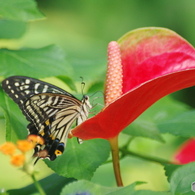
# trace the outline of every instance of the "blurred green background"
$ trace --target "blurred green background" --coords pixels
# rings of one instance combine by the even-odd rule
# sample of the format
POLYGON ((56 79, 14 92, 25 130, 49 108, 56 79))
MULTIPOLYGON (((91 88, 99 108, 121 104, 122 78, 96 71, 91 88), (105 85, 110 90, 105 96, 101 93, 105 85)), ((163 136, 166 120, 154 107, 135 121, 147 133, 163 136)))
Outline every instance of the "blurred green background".
MULTIPOLYGON (((176 32, 186 39, 193 45, 195 45, 195 0, 125 0, 121 1, 115 0, 70 0, 37 0, 39 9, 45 14, 46 19, 42 20, 29 22, 27 26, 23 28, 25 34, 19 39, 9 39, 0 40, 0 46, 14 49, 26 47, 37 48, 52 44, 56 44, 62 47, 70 64, 73 68, 73 74, 71 75, 75 81, 80 82, 81 75, 86 83, 100 83, 100 88, 103 92, 103 84, 106 67, 107 43, 113 40, 117 40, 123 35, 129 31, 137 28, 154 26, 157 27, 166 27, 176 32)), ((127 158, 121 162, 124 180, 126 185, 137 180, 149 182, 141 188, 160 190, 166 190, 168 186, 166 178, 162 176, 164 172, 162 167, 156 164, 133 158, 127 158)), ((0 180, 0 188, 19 188, 31 182, 29 178, 20 171, 8 165, 6 170, 1 166, 1 175, 4 174, 4 178, 0 180), (10 181, 10 173, 13 173, 10 181)), ((161 153, 169 158, 175 149, 173 145, 165 147, 164 144, 142 138, 138 138, 136 143, 132 147, 142 151, 146 150, 150 154, 155 155, 161 153)), ((111 166, 107 164, 100 168, 94 176, 93 181, 105 185, 115 185, 111 166)), ((176 98, 186 102, 193 107, 195 102, 192 98, 195 93, 195 89, 191 88, 171 95, 176 98)), ((39 177, 41 178, 51 172, 43 163, 39 163, 38 168, 40 170, 39 177)), ((1 155, 1 164, 6 164, 8 159, 1 155)), ((167 135, 167 140, 171 140, 174 142, 175 138, 167 135)), ((4 130, 4 120, 1 118, 1 126, 4 130)), ((2 131, 1 144, 5 141, 2 131)))

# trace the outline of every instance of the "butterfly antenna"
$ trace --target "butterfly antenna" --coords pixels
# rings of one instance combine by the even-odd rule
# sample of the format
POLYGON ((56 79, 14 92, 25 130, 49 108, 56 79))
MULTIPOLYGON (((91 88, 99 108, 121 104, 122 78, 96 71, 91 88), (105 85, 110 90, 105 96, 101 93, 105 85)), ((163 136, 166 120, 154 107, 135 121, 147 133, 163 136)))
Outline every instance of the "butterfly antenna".
POLYGON ((81 84, 81 88, 82 96, 84 94, 84 90, 85 84, 83 77, 80 77, 82 81, 81 84))

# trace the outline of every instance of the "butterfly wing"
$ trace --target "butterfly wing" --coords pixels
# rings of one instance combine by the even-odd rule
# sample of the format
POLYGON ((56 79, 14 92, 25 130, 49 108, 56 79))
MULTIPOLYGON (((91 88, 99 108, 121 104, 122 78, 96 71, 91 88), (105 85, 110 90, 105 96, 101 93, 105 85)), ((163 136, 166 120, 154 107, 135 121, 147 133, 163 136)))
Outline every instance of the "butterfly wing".
POLYGON ((2 86, 4 90, 19 106, 30 123, 28 127, 30 134, 34 134, 42 136, 45 140, 45 144, 44 148, 38 145, 35 149, 35 154, 40 158, 44 158, 49 157, 50 160, 54 160, 58 154, 63 153, 64 147, 64 142, 66 142, 71 126, 75 120, 80 120, 83 116, 81 115, 88 115, 88 109, 91 107, 88 101, 82 102, 69 93, 55 86, 48 83, 31 78, 22 76, 14 76, 6 79, 2 82, 2 86))
POLYGON ((43 150, 48 152, 42 154, 38 149, 39 157, 42 158, 49 157, 50 160, 54 160, 57 156, 63 153, 66 143, 71 127, 74 122, 80 115, 82 108, 82 102, 75 98, 62 94, 58 94, 45 93, 41 94, 38 94, 31 97, 26 101, 23 107, 24 111, 28 117, 33 122, 28 127, 31 134, 36 134, 44 138, 45 142, 45 147, 43 150))
POLYGON ((52 93, 63 94, 74 98, 74 96, 66 91, 51 84, 41 81, 37 79, 27 77, 23 76, 13 76, 6 79, 2 82, 2 86, 4 90, 19 106, 23 113, 30 122, 33 122, 30 117, 26 114, 25 109, 25 102, 31 97, 37 94, 48 93, 52 93))
POLYGON ((3 88, 6 93, 20 106, 22 106, 25 100, 26 100, 30 97, 36 94, 45 93, 52 93, 63 94, 67 95, 71 97, 75 97, 73 95, 69 93, 64 90, 53 85, 33 78, 22 76, 13 76, 3 80, 2 85, 3 88))

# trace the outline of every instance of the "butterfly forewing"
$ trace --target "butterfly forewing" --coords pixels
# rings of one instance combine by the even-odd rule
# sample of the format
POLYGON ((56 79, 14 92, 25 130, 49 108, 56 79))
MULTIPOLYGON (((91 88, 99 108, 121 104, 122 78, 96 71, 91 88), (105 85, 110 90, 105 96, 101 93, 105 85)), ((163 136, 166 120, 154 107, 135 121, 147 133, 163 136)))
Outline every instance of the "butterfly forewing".
POLYGON ((67 92, 62 89, 55 86, 51 84, 41 81, 37 79, 21 76, 13 76, 6 79, 2 82, 2 86, 4 90, 16 103, 20 105, 24 103, 24 101, 28 99, 30 97, 36 95, 34 94, 47 93, 51 93, 64 94, 69 96, 74 97, 73 95, 67 92))
POLYGON ((88 96, 83 96, 83 100, 81 101, 76 98, 71 94, 51 84, 35 79, 28 77, 18 76, 14 76, 6 79, 2 82, 2 86, 5 92, 18 104, 21 109, 23 113, 30 122, 28 127, 30 134, 35 134, 41 136, 46 141, 44 146, 37 145, 35 149, 35 154, 40 158, 44 158, 48 157, 50 160, 54 160, 59 154, 63 153, 65 144, 72 125, 76 121, 78 125, 83 121, 87 119, 89 109, 91 108, 88 98, 88 96))

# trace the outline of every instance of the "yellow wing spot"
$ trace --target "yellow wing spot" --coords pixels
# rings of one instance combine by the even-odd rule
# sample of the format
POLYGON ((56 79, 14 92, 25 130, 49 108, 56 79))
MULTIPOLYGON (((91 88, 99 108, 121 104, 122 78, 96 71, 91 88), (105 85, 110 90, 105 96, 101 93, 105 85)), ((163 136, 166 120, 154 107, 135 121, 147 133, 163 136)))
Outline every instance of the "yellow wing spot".
POLYGON ((55 150, 55 155, 58 156, 62 154, 63 153, 59 150, 55 150))
POLYGON ((50 137, 52 140, 55 140, 56 138, 57 137, 51 134, 50 137))
POLYGON ((46 135, 45 134, 44 130, 40 130, 42 131, 39 131, 39 134, 42 136, 46 135))
POLYGON ((45 121, 45 123, 48 127, 50 124, 50 123, 49 119, 45 121))

